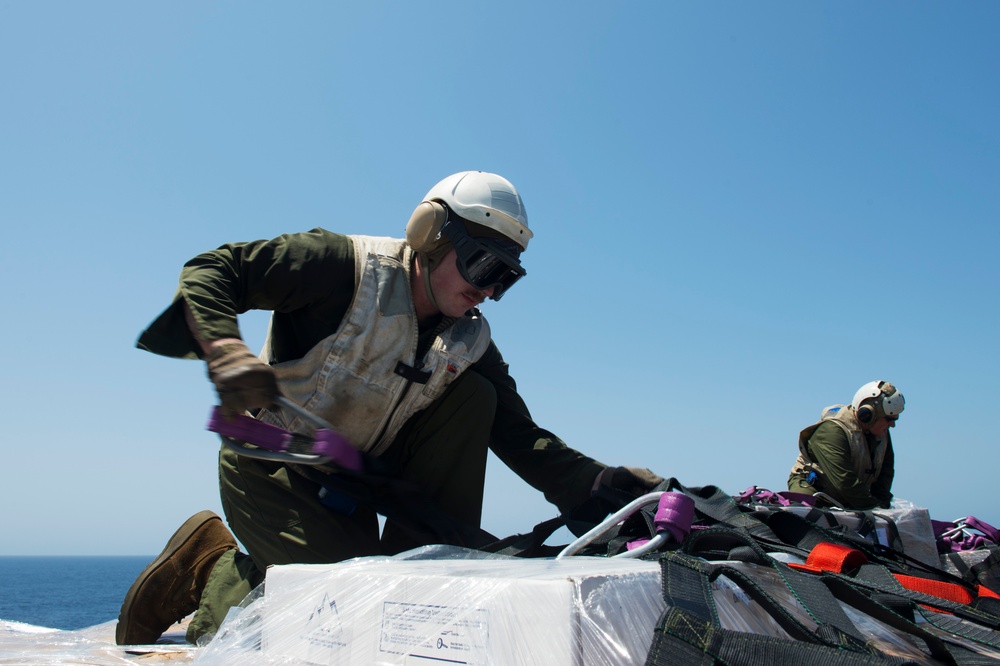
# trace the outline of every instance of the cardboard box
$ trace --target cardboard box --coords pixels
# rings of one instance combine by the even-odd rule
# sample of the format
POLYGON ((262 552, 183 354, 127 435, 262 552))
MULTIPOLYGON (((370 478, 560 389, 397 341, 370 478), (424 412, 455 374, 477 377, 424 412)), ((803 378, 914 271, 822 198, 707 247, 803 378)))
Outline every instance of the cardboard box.
POLYGON ((271 567, 267 572, 261 646, 268 658, 287 658, 308 664, 369 666, 422 664, 574 666, 643 664, 664 604, 660 587, 660 571, 658 563, 621 559, 574 557, 561 560, 521 559, 401 560, 390 558, 364 558, 334 565, 291 565, 271 567))

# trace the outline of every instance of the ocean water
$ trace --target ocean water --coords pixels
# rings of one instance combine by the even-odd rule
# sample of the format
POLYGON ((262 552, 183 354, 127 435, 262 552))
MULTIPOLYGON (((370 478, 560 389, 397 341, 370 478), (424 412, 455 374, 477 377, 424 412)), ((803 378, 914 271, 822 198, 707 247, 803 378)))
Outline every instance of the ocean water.
POLYGON ((47 557, 0 556, 0 620, 10 620, 64 630, 76 630, 117 619, 123 599, 133 581, 154 556, 88 557, 79 556, 47 557))

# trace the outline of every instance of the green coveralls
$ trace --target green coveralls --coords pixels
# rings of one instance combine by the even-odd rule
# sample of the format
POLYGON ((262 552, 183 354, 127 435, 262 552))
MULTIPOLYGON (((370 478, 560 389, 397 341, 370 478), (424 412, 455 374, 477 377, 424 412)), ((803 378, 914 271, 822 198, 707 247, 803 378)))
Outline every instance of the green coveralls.
MULTIPOLYGON (((496 345, 492 341, 483 357, 453 383, 439 400, 410 419, 380 460, 399 477, 419 483, 428 496, 456 519, 478 528, 481 517, 487 447, 522 478, 565 513, 584 503, 604 465, 566 446, 558 437, 534 424, 496 345)), ((167 356, 196 359, 202 353, 185 320, 182 304, 186 302, 205 340, 240 337, 236 316, 251 309, 273 310, 270 344, 274 362, 297 359, 337 329, 353 298, 355 275, 353 245, 346 236, 318 229, 265 241, 226 245, 192 259, 183 269, 174 302, 139 336, 138 347, 167 356)), ((229 526, 248 552, 228 551, 214 566, 187 634, 190 641, 215 632, 231 606, 238 605, 251 590, 262 582, 266 567, 273 564, 335 562, 358 556, 395 553, 421 545, 389 520, 380 539, 376 513, 360 505, 350 516, 320 503, 320 484, 283 464, 245 458, 224 450, 220 455, 220 493, 229 526)), ((430 342, 436 320, 421 328, 421 346, 430 342)))
POLYGON ((846 508, 861 510, 889 506, 892 498, 891 488, 894 476, 894 456, 890 437, 886 432, 886 444, 887 448, 880 473, 868 486, 858 476, 851 455, 851 449, 847 434, 842 428, 832 421, 823 421, 809 439, 807 445, 810 459, 824 472, 811 485, 804 474, 791 473, 788 480, 788 490, 808 494, 823 492, 831 496, 846 508))

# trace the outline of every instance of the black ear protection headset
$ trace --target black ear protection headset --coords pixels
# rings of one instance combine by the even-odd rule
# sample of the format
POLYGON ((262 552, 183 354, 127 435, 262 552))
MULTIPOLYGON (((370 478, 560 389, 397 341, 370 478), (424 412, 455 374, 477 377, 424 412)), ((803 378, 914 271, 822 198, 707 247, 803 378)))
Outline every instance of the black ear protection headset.
POLYGON ((862 404, 857 411, 856 415, 859 422, 866 425, 876 420, 875 416, 876 410, 874 406, 867 404, 862 404))

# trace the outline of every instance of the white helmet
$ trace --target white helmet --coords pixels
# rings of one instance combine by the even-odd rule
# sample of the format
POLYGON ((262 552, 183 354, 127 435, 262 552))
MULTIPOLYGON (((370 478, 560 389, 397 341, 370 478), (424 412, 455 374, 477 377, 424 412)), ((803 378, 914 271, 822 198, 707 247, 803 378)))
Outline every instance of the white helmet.
POLYGON ((891 383, 881 380, 876 380, 863 385, 856 393, 853 399, 852 404, 859 422, 863 424, 871 424, 884 417, 895 420, 904 409, 905 401, 903 396, 891 383))
POLYGON ((428 192, 423 201, 439 201, 447 205, 453 212, 469 221, 496 230, 512 240, 525 250, 533 234, 528 227, 527 215, 521 198, 512 183, 498 175, 480 171, 466 171, 451 175, 438 183, 428 192))

